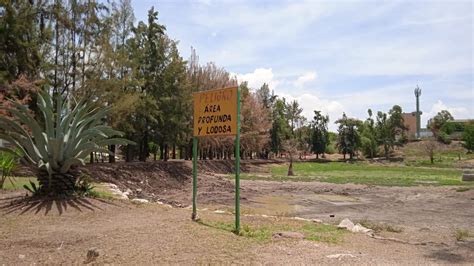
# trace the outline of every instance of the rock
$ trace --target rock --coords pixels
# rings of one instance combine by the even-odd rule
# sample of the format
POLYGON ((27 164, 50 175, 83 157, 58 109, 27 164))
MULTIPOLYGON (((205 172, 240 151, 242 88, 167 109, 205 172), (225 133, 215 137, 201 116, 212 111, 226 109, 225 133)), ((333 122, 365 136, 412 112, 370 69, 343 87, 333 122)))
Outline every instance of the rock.
POLYGON ((27 257, 23 254, 19 254, 18 258, 22 260, 26 258, 27 257))
POLYGON ((299 239, 304 239, 304 235, 302 233, 296 232, 290 232, 284 231, 286 232, 278 232, 273 234, 273 238, 282 238, 299 239))
POLYGON ((96 248, 90 248, 87 253, 86 255, 86 259, 85 263, 89 263, 96 260, 96 258, 100 256, 100 250, 96 248))
POLYGON ((134 198, 136 199, 132 199, 131 202, 139 204, 145 204, 150 202, 146 199, 134 198))
POLYGON ((355 256, 351 254, 331 254, 333 255, 328 255, 325 257, 332 259, 336 259, 340 260, 345 257, 347 257, 354 258, 355 256))
POLYGON ((357 233, 371 234, 374 231, 371 229, 369 229, 365 227, 358 223, 359 224, 354 225, 352 221, 346 218, 345 219, 341 221, 339 225, 337 227, 341 229, 345 229, 352 232, 357 233))
POLYGON ((346 229, 350 231, 354 228, 355 225, 354 225, 352 221, 347 218, 346 218, 342 220, 337 227, 341 229, 346 229))
POLYGON ((300 217, 294 217, 291 219, 296 220, 309 222, 307 221, 311 221, 312 220, 300 217))
POLYGON ((370 233, 374 230, 370 229, 369 229, 365 227, 360 224, 356 224, 352 229, 351 231, 355 233, 366 233, 364 234, 370 233))
POLYGON ((323 223, 323 221, 319 219, 312 219, 310 220, 314 223, 323 223))

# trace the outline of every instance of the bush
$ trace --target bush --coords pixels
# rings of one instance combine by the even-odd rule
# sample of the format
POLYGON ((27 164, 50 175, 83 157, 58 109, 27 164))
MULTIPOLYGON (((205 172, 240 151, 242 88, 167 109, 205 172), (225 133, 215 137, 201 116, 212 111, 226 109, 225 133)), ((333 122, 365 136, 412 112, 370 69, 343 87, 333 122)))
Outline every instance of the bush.
POLYGON ((5 152, 0 152, 0 189, 3 189, 4 183, 8 178, 13 185, 14 183, 13 179, 11 175, 12 171, 16 168, 17 164, 17 158, 14 154, 5 152))
POLYGON ((463 146, 470 152, 474 152, 474 123, 472 123, 465 127, 465 130, 463 136, 463 146))
POLYGON ((437 138, 438 141, 445 144, 449 144, 451 143, 451 139, 450 139, 448 134, 444 132, 440 132, 440 133, 437 138))

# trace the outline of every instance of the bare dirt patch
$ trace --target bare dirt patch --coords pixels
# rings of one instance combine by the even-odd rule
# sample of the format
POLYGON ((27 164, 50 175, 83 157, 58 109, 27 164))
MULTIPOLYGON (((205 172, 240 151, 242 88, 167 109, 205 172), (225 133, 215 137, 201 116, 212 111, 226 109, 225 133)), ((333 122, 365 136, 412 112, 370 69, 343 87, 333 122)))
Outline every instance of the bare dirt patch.
MULTIPOLYGON (((348 233, 340 244, 327 244, 304 240, 274 240, 262 243, 190 221, 191 210, 184 208, 170 208, 155 204, 137 206, 123 201, 107 201, 87 199, 89 204, 74 206, 58 202, 31 207, 12 204, 14 196, 22 196, 24 192, 0 192, 0 264, 63 263, 84 263, 88 249, 95 248, 100 252, 95 262, 120 264, 143 263, 272 263, 276 264, 299 263, 363 263, 461 263, 474 264, 474 242, 472 237, 458 242, 454 234, 458 228, 474 233, 474 189, 458 192, 455 187, 383 187, 347 184, 342 185, 314 182, 281 182, 241 180, 242 224, 274 223, 288 216, 320 219, 324 222, 336 224, 345 217, 355 222, 364 221, 376 224, 384 224, 380 228, 401 228, 401 232, 381 231, 376 234, 384 239, 376 239, 363 235, 348 233), (263 214, 278 217, 262 217, 263 214)), ((191 202, 191 163, 179 161, 165 162, 88 165, 89 174, 97 180, 116 184, 122 189, 131 188, 135 197, 164 201, 176 207, 188 207, 191 202)), ((200 216, 205 220, 220 220, 232 222, 234 217, 230 213, 218 214, 213 210, 225 210, 232 213, 234 201, 234 183, 223 174, 233 173, 232 161, 213 161, 200 163, 198 206, 200 216)), ((242 170, 263 173, 269 170, 264 165, 272 162, 243 162, 242 170)))

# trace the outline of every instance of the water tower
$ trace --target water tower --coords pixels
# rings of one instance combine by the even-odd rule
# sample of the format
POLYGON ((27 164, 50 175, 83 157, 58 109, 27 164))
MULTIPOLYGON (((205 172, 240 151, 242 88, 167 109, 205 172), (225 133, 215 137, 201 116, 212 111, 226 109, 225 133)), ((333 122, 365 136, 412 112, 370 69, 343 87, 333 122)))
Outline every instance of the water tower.
POLYGON ((420 139, 420 132, 421 122, 420 118, 421 112, 419 106, 419 98, 421 95, 421 90, 418 86, 415 88, 414 93, 416 97, 416 138, 419 139, 420 139))

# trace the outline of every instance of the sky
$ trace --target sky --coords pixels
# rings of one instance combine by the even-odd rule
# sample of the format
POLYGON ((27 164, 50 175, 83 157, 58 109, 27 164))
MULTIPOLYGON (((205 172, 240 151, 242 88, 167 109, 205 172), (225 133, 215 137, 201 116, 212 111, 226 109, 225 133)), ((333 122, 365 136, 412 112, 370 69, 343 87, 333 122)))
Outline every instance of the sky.
POLYGON ((473 18, 474 10, 473 1, 467 0, 421 1, 360 1, 338 0, 325 1, 311 0, 287 1, 253 0, 132 0, 136 21, 146 21, 147 11, 152 5, 159 13, 159 22, 166 26, 168 35, 179 42, 179 49, 185 59, 189 57, 192 46, 196 49, 201 64, 212 61, 237 77, 239 82, 248 81, 250 88, 257 89, 265 82, 280 96, 290 100, 297 100, 304 109, 303 113, 310 121, 314 110, 321 110, 330 116, 330 129, 336 130, 334 122, 345 112, 348 116, 363 119, 367 117, 367 109, 386 112, 394 105, 400 105, 405 112, 415 111, 416 105, 413 90, 417 85, 422 91, 420 102, 422 113, 422 127, 426 126, 427 120, 445 108, 457 119, 474 118, 474 66, 473 51, 474 33, 473 18))

